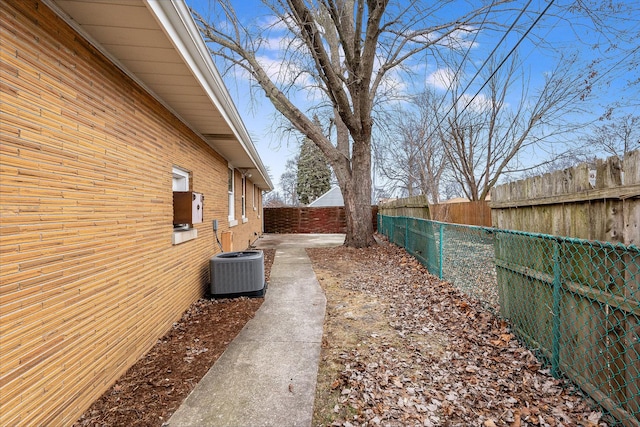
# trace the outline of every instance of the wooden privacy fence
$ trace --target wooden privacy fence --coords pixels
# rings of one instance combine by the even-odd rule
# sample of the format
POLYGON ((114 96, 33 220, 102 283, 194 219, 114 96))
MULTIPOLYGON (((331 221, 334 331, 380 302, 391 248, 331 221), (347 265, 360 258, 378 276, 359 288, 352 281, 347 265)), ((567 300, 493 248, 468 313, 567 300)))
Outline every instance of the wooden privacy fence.
POLYGON ((469 202, 446 203, 435 204, 430 206, 431 215, 433 220, 450 223, 470 225, 485 226, 489 227, 492 225, 491 218, 491 209, 487 201, 467 201, 469 202))
POLYGON ((572 168, 507 184, 494 188, 491 194, 492 221, 494 226, 501 229, 511 229, 609 242, 640 245, 640 149, 627 154, 624 160, 614 157, 604 160, 600 160, 594 165, 582 164, 572 168))
POLYGON ((406 198, 394 200, 389 202, 379 204, 379 213, 385 216, 400 217, 402 216, 407 217, 427 219, 431 219, 430 214, 428 201, 426 195, 419 195, 406 198))
POLYGON ((401 216, 426 219, 450 223, 484 226, 491 226, 491 209, 486 201, 471 201, 455 203, 451 203, 429 204, 425 195, 419 195, 387 202, 379 205, 380 213, 386 216, 401 216))
POLYGON ((491 202, 493 222, 497 228, 494 246, 501 314, 511 322, 519 336, 549 360, 555 374, 563 372, 627 426, 640 426, 640 251, 640 150, 627 154, 623 161, 615 157, 590 165, 584 164, 565 170, 504 185, 494 189, 491 202))
MULTIPOLYGON (((344 207, 284 207, 264 208, 264 232, 281 234, 284 233, 346 233, 346 219, 344 207)), ((372 219, 374 230, 377 230, 377 223, 376 219, 378 208, 377 206, 372 206, 372 219)))

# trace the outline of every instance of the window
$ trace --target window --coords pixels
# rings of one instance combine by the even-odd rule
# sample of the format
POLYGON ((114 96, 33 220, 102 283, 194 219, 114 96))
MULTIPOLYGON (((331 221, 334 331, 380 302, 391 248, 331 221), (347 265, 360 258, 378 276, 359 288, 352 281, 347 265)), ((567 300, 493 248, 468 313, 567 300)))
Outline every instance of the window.
POLYGON ((174 166, 172 170, 173 180, 173 191, 189 191, 189 172, 180 168, 174 166))
POLYGON ((235 191, 234 175, 234 171, 233 167, 229 165, 228 170, 228 219, 231 227, 237 225, 237 220, 235 220, 235 199, 234 195, 235 191))
POLYGON ((241 183, 241 190, 242 194, 241 199, 241 212, 243 224, 249 220, 246 217, 246 177, 243 173, 241 183))
MULTIPOLYGON (((189 191, 189 179, 190 173, 183 169, 174 166, 172 169, 172 177, 173 175, 172 184, 172 191, 189 191)), ((188 229, 190 225, 186 224, 174 224, 174 229, 188 229)))
POLYGON ((254 212, 256 209, 256 187, 255 183, 252 183, 252 205, 254 212))
MULTIPOLYGON (((174 166, 172 169, 172 191, 189 191, 190 187, 190 172, 184 169, 174 166)), ((193 228, 190 228, 188 224, 173 224, 174 232, 172 238, 173 245, 175 245, 193 239, 197 237, 197 230, 193 228)))

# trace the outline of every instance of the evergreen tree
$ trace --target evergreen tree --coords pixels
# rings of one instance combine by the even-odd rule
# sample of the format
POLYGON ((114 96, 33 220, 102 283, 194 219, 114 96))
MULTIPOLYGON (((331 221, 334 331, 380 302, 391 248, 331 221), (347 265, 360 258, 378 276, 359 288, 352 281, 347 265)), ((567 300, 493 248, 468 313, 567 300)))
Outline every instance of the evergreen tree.
POLYGON ((305 138, 301 147, 298 161, 297 176, 297 191, 299 202, 306 205, 312 202, 331 188, 331 170, 325 157, 318 147, 309 138, 305 138))

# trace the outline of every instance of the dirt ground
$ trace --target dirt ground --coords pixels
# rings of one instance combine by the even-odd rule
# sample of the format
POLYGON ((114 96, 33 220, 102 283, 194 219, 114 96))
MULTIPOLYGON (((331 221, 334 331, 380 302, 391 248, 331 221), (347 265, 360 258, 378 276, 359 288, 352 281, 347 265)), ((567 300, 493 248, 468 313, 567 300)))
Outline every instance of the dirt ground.
MULTIPOLYGON (((209 369, 222 354, 228 345, 252 317, 263 302, 262 298, 243 298, 213 300, 209 299, 201 299, 194 303, 155 346, 133 366, 83 414, 81 418, 75 423, 75 427, 138 426, 160 426, 166 422, 209 369)), ((265 249, 265 276, 268 281, 276 249, 265 249)))

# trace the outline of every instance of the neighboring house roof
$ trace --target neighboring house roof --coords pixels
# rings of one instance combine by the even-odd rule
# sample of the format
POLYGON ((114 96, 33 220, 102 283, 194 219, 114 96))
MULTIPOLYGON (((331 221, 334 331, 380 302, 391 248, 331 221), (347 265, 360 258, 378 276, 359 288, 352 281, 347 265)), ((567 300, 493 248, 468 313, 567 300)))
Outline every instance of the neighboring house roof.
POLYGON ((203 40, 184 0, 43 0, 55 11, 116 65, 170 110, 236 168, 252 174, 252 181, 264 190, 273 190, 273 185, 203 40))
POLYGON ((338 186, 334 186, 307 206, 312 207, 325 207, 344 206, 344 202, 342 194, 340 189, 338 186))

